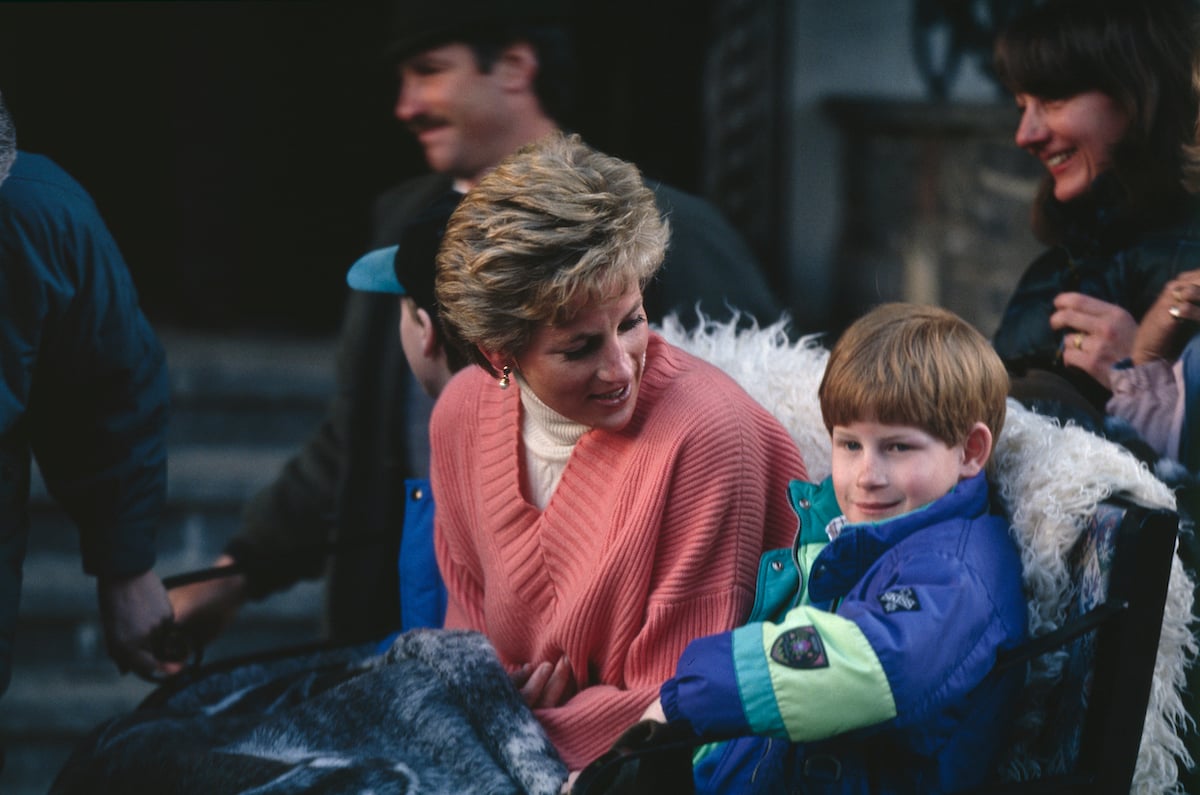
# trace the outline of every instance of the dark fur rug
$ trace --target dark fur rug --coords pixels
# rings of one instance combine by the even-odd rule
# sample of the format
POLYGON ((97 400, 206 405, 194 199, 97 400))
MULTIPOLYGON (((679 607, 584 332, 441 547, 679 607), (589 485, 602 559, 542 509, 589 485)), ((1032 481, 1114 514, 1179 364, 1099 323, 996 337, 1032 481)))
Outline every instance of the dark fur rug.
POLYGON ((401 635, 385 655, 368 657, 341 652, 263 665, 247 665, 209 676, 99 726, 73 753, 51 789, 52 795, 150 792, 190 794, 388 793, 422 795, 434 793, 557 793, 566 776, 565 768, 501 666, 486 639, 478 633, 420 630, 401 635))

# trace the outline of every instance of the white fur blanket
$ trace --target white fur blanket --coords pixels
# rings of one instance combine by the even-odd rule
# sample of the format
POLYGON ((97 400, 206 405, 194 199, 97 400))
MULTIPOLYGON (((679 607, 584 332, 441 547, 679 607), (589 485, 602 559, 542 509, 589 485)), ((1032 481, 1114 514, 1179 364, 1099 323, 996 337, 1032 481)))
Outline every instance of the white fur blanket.
MULTIPOLYGON (((1006 424, 996 443, 993 480, 1011 518, 1013 534, 1023 554, 1025 590, 1030 603, 1029 627, 1031 635, 1043 635, 1061 624, 1070 592, 1066 556, 1101 501, 1120 494, 1152 506, 1175 509, 1175 495, 1133 456, 1115 444, 1075 426, 1064 427, 1009 400, 1006 424)), ((689 332, 673 317, 667 317, 661 332, 668 341, 720 367, 779 419, 797 441, 812 481, 823 479, 830 472, 830 442, 820 414, 817 391, 829 355, 817 336, 789 342, 784 319, 768 327, 737 330, 736 324, 709 323, 689 332)), ((1151 695, 1132 791, 1141 794, 1178 792, 1178 766, 1193 764, 1179 735, 1188 720, 1181 701, 1186 669, 1198 651, 1191 627, 1193 585, 1177 556, 1173 565, 1151 695)), ((1031 676, 1053 676, 1053 671, 1035 671, 1031 676)))

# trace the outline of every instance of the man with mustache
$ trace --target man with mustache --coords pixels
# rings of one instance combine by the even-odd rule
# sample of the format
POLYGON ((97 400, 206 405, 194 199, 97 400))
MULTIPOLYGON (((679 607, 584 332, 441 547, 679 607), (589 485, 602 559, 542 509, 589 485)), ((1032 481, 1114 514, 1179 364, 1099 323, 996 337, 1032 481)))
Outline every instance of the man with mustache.
MULTIPOLYGON (((401 626, 396 564, 405 512, 404 479, 428 473, 428 420, 432 401, 415 382, 405 363, 396 332, 400 317, 394 297, 354 291, 347 304, 338 360, 339 389, 325 420, 303 450, 290 461, 275 482, 250 501, 241 533, 230 542, 219 563, 238 562, 245 574, 172 592, 177 618, 210 636, 229 622, 241 603, 321 575, 326 565, 322 544, 332 539, 341 548, 328 565, 327 597, 331 636, 346 640, 378 637, 401 626)), ((395 10, 395 32, 387 55, 396 65, 399 86, 394 114, 419 141, 432 173, 405 182, 384 193, 374 205, 372 249, 395 244, 414 220, 427 225, 431 215, 446 219, 461 196, 508 154, 560 128, 572 98, 572 52, 565 3, 558 0, 401 0, 395 10)), ((672 238, 659 279, 647 287, 645 307, 652 322, 675 310, 686 320, 697 304, 708 316, 727 319, 731 306, 766 323, 777 319, 780 310, 752 253, 721 215, 705 201, 661 184, 652 184, 660 210, 670 218, 672 238)))

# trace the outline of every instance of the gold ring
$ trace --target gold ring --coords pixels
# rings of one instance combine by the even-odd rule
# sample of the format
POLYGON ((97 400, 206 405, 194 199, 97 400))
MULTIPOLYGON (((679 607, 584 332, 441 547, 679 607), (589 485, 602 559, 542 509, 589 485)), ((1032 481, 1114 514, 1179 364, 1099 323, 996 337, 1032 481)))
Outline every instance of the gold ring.
POLYGON ((1074 346, 1076 350, 1081 350, 1083 341, 1084 334, 1082 332, 1076 334, 1074 340, 1074 346))
POLYGON ((1178 321, 1182 320, 1181 313, 1181 309, 1177 306, 1173 305, 1169 307, 1168 312, 1172 318, 1178 321))

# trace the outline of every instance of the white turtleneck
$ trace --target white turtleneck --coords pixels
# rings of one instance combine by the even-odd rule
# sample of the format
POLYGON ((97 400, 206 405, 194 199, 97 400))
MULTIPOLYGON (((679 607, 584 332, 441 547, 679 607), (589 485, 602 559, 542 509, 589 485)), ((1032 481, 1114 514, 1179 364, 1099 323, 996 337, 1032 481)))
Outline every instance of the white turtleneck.
POLYGON ((518 374, 516 379, 520 387, 520 396, 523 412, 521 430, 525 455, 524 478, 528 496, 540 510, 544 510, 555 490, 576 443, 589 430, 588 426, 570 420, 546 405, 518 374))

